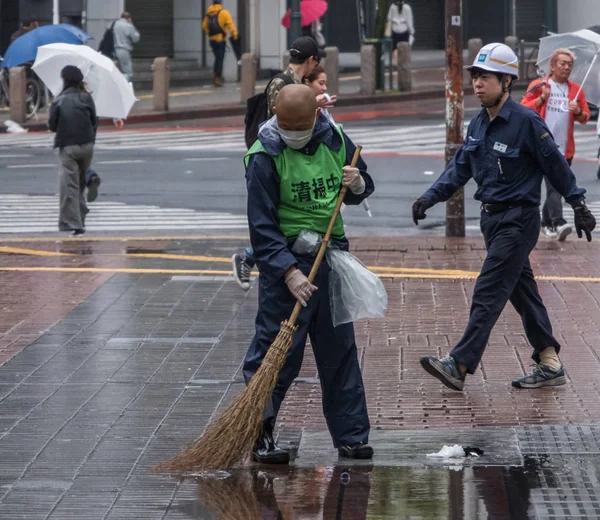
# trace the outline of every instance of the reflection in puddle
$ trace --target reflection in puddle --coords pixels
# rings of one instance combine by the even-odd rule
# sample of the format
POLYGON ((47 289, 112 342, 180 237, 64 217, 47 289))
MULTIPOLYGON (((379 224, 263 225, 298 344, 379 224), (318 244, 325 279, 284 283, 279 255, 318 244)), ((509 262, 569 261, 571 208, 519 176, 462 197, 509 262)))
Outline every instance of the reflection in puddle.
POLYGON ((266 468, 234 471, 229 477, 221 479, 196 478, 198 502, 177 505, 177 509, 189 518, 231 520, 352 520, 391 519, 422 520, 495 519, 527 519, 529 508, 529 490, 539 486, 538 473, 527 465, 517 468, 476 466, 461 468, 427 467, 375 467, 371 466, 349 467, 338 466, 308 469, 290 468, 266 468))

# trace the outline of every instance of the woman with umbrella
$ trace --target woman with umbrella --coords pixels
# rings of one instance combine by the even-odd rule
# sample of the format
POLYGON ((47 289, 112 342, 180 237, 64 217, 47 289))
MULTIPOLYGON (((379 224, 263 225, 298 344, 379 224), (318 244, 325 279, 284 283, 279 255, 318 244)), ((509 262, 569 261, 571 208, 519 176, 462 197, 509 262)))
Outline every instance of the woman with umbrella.
POLYGON ((63 90, 55 99, 50 109, 49 124, 50 130, 56 133, 54 147, 59 149, 60 164, 59 185, 59 231, 71 231, 73 236, 85 234, 85 217, 89 211, 84 195, 86 184, 86 173, 92 160, 97 127, 97 118, 94 100, 86 88, 83 75, 78 66, 68 65, 62 69, 63 90))

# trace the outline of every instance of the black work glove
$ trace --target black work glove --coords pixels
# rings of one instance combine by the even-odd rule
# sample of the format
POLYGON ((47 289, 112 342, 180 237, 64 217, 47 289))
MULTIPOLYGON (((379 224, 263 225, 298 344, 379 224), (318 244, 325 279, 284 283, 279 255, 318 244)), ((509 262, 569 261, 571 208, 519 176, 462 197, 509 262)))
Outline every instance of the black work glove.
POLYGON ((578 238, 582 238, 583 232, 585 233, 588 242, 592 242, 592 237, 591 232, 596 228, 596 220, 590 210, 584 205, 573 207, 574 211, 574 222, 578 238))
POLYGON ((427 200, 423 198, 419 198, 418 200, 413 203, 412 210, 413 221, 415 225, 418 225, 418 221, 426 219, 426 215, 425 211, 433 206, 427 200))

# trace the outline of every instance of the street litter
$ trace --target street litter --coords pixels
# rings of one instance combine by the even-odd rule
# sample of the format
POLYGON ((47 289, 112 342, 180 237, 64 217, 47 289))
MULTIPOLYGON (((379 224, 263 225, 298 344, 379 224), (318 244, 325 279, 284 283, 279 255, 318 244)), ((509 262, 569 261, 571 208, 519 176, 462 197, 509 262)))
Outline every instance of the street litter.
POLYGON ((478 457, 484 454, 483 450, 477 448, 467 447, 463 447, 459 445, 447 446, 449 445, 444 445, 440 451, 436 453, 432 453, 425 455, 428 457, 451 458, 464 458, 469 456, 478 457))
POLYGON ((10 133, 26 133, 29 131, 20 125, 14 121, 10 120, 5 120, 4 124, 7 128, 7 132, 10 133))

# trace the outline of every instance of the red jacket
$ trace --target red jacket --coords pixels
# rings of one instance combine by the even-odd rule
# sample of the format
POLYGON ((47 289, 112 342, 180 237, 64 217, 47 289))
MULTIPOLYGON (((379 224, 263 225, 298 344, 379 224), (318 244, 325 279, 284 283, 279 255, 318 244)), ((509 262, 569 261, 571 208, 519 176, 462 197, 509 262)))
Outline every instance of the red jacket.
MULTIPOLYGON (((541 95, 543 90, 541 87, 544 81, 547 85, 550 78, 548 75, 546 78, 533 81, 529 86, 526 94, 522 100, 521 104, 536 111, 545 121, 547 106, 544 102, 539 109, 536 105, 537 100, 541 95)), ((575 154, 574 126, 575 118, 573 111, 570 114, 570 123, 568 131, 568 137, 566 149, 564 156, 567 160, 573 158, 575 154)), ((583 115, 579 122, 586 125, 590 118, 590 112, 584 91, 582 88, 578 98, 581 110, 583 111, 583 115)), ((576 83, 568 80, 568 93, 569 101, 574 101, 581 86, 576 83)))

